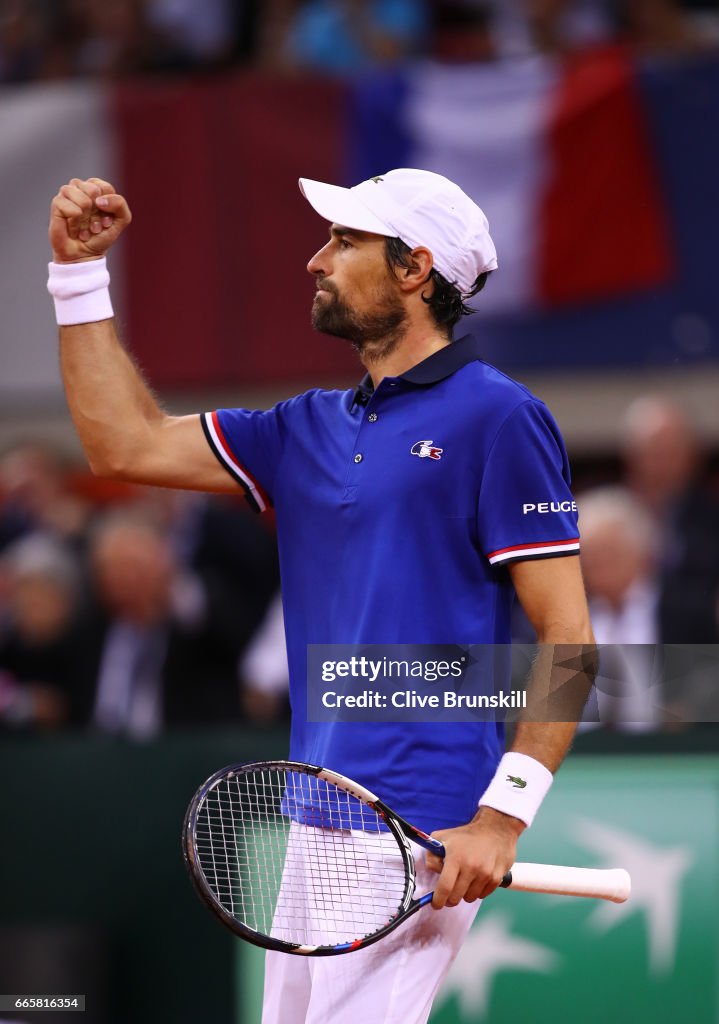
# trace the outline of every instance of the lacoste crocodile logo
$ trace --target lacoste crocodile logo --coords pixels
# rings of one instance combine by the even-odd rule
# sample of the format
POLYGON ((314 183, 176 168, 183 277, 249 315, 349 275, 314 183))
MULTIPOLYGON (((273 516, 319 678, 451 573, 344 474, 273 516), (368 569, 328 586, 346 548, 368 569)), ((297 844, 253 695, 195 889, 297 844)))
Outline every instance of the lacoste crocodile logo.
POLYGON ((370 179, 370 180, 375 183, 383 182, 384 178, 381 176, 375 176, 370 179))
POLYGON ((510 775, 507 775, 506 781, 512 782, 514 784, 513 788, 517 788, 524 789, 528 783, 524 779, 510 775))
POLYGON ((421 458, 430 458, 434 460, 441 459, 443 448, 433 446, 433 440, 424 440, 415 443, 410 450, 410 453, 421 458))

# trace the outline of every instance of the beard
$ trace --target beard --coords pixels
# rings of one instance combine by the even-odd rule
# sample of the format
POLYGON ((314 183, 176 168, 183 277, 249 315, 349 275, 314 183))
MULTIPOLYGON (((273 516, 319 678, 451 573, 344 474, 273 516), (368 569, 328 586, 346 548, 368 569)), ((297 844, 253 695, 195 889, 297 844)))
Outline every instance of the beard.
POLYGON ((407 331, 407 314, 401 302, 388 290, 380 297, 379 308, 376 312, 360 313, 341 299, 332 282, 318 282, 327 297, 316 296, 312 308, 312 326, 320 332, 349 340, 360 355, 364 355, 373 360, 387 356, 397 347, 407 331))

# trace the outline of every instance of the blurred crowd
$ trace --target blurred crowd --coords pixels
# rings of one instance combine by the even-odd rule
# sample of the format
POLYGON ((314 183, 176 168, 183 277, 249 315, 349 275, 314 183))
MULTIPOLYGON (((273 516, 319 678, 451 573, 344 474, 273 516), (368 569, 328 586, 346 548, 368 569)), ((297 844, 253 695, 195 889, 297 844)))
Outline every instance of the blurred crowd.
POLYGON ((668 400, 648 396, 637 399, 627 410, 622 431, 622 478, 619 484, 594 488, 579 494, 580 531, 582 538, 582 565, 596 639, 600 645, 628 645, 604 651, 597 691, 601 721, 638 730, 719 721, 719 659, 705 646, 719 644, 719 491, 707 472, 705 453, 687 414, 668 400))
POLYGON ((350 73, 416 56, 429 56, 448 61, 484 61, 533 53, 563 53, 613 40, 626 42, 642 53, 691 54, 719 45, 719 0, 201 0, 13 0, 2 0, 0 7, 0 82, 12 83, 83 76, 114 77, 139 73, 192 71, 247 64, 279 70, 307 69, 325 73, 350 73))
POLYGON ((65 727, 94 728, 139 739, 151 738, 164 728, 238 722, 243 716, 261 720, 283 713, 283 696, 271 702, 259 695, 244 701, 243 657, 279 584, 274 532, 240 500, 110 484, 69 465, 48 448, 28 444, 8 451, 0 461, 0 721, 6 730, 45 730, 65 727))
MULTIPOLYGON (((274 721, 287 714, 287 669, 273 525, 250 512, 242 499, 127 486, 96 479, 44 447, 25 444, 0 457, 0 730, 25 732, 78 728, 148 740, 166 728, 274 721)), ((719 492, 707 472, 701 444, 684 412, 666 400, 649 396, 637 399, 627 411, 622 432, 621 479, 578 491, 583 567, 597 641, 603 645, 633 645, 605 655, 601 674, 612 682, 599 696, 602 721, 634 728, 661 727, 676 722, 717 719, 717 662, 666 672, 657 693, 655 644, 706 646, 719 643, 719 492)))

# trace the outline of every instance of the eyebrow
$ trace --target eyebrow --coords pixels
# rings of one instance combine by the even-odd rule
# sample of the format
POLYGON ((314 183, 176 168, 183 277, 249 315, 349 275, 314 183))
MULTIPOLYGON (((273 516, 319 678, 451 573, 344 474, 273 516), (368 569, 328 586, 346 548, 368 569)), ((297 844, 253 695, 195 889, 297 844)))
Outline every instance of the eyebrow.
POLYGON ((361 239, 365 233, 360 231, 344 227, 345 226, 330 226, 329 231, 330 238, 331 237, 351 236, 358 239, 361 239))

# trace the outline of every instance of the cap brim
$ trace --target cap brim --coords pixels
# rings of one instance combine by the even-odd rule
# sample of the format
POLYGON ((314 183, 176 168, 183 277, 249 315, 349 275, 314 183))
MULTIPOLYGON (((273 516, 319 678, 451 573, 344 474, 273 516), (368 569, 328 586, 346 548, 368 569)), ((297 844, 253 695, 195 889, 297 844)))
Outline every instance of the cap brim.
POLYGON ((350 189, 303 178, 299 178, 300 191, 317 213, 326 220, 351 229, 383 235, 393 236, 397 233, 385 224, 362 203, 350 189))

